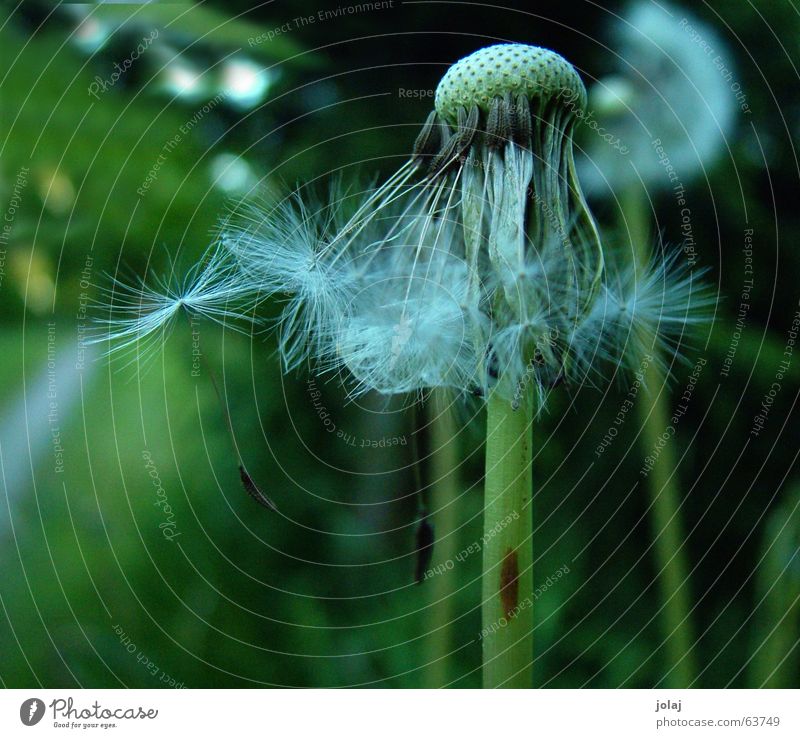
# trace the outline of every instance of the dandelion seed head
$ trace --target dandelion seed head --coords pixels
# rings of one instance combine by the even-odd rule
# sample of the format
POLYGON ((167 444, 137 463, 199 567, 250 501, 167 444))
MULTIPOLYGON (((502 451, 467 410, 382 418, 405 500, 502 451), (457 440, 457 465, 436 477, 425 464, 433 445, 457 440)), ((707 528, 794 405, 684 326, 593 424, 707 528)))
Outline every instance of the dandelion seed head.
POLYGON ((138 291, 133 300, 148 303, 146 311, 132 305, 129 322, 115 322, 117 338, 130 344, 166 325, 181 307, 220 320, 231 313, 231 298, 251 306, 268 295, 284 302, 278 323, 280 352, 286 370, 308 363, 317 372, 342 373, 353 395, 372 390, 387 394, 414 393, 441 386, 485 396, 495 390, 514 403, 530 388, 541 404, 552 386, 565 378, 577 381, 600 375, 602 365, 616 366, 631 349, 640 350, 651 333, 677 349, 689 320, 685 302, 693 285, 690 274, 659 267, 639 275, 607 264, 604 248, 577 176, 573 156, 573 132, 586 96, 575 68, 553 51, 517 44, 503 44, 478 51, 449 68, 437 89, 436 103, 415 142, 410 158, 381 184, 345 188, 338 179, 323 198, 301 187, 291 197, 248 201, 222 223, 216 249, 180 291, 138 291))
POLYGON ((500 44, 480 49, 452 65, 440 81, 435 93, 435 107, 438 114, 449 123, 456 124, 459 107, 468 110, 473 106, 478 106, 486 115, 490 112, 494 99, 498 97, 524 95, 529 101, 540 100, 544 105, 553 97, 564 94, 581 102, 584 108, 586 101, 586 90, 574 67, 556 52, 539 47, 522 44, 500 44))
POLYGON ((388 394, 412 392, 440 386, 484 393, 494 388, 512 398, 521 383, 529 383, 541 395, 572 366, 572 375, 592 365, 592 355, 608 361, 619 347, 617 335, 631 326, 621 317, 633 307, 642 308, 608 287, 602 243, 575 173, 571 142, 578 111, 586 102, 585 88, 573 66, 553 51, 517 44, 503 44, 480 50, 451 66, 437 88, 436 102, 415 143, 412 158, 385 182, 348 199, 336 183, 327 202, 296 196, 275 208, 254 212, 245 226, 227 231, 225 240, 248 274, 273 291, 290 295, 281 320, 283 358, 288 367, 310 359, 320 371, 346 372, 352 378, 354 394, 372 389, 388 394))

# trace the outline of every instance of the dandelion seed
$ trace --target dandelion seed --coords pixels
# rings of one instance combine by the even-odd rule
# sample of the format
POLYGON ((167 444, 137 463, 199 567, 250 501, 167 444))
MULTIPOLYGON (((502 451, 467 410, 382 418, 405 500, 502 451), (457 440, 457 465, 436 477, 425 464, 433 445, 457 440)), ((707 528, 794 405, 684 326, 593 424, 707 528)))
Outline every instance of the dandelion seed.
POLYGON ((129 362, 144 361, 161 346, 173 327, 176 317, 183 312, 190 316, 200 316, 240 331, 245 331, 245 324, 252 330, 254 322, 253 311, 261 297, 252 283, 242 279, 240 267, 227 250, 218 247, 209 251, 204 261, 197 265, 182 279, 156 277, 151 285, 141 278, 131 284, 111 277, 111 286, 102 288, 104 299, 98 306, 98 311, 105 315, 95 318, 96 330, 86 343, 109 342, 107 354, 133 354, 129 362))
POLYGON ((256 485, 249 473, 245 470, 244 466, 239 465, 240 478, 245 491, 259 504, 276 512, 277 507, 273 501, 256 485))
MULTIPOLYGON (((691 269, 680 260, 681 252, 676 251, 663 258, 653 258, 643 271, 630 262, 624 263, 618 254, 608 265, 608 275, 601 294, 586 317, 572 334, 571 340, 582 348, 573 354, 581 360, 570 368, 570 381, 580 381, 593 374, 602 376, 602 368, 622 361, 626 370, 633 371, 647 355, 659 368, 658 376, 669 376, 668 359, 686 360, 682 351, 692 327, 708 322, 717 300, 704 281, 705 269, 691 269)), ((618 374, 624 382, 627 373, 623 371, 618 374)))
MULTIPOLYGON (((208 251, 205 259, 191 270, 182 280, 158 278, 150 286, 141 278, 131 285, 113 277, 111 287, 103 289, 108 299, 101 307, 110 316, 96 319, 100 328, 88 343, 109 342, 107 354, 132 354, 128 363, 145 363, 163 343, 174 326, 175 318, 182 313, 191 321, 196 317, 203 317, 243 332, 254 325, 253 311, 262 297, 252 283, 243 279, 240 267, 229 251, 220 246, 208 251)), ((246 492, 262 506, 276 510, 275 504, 256 484, 245 468, 237 446, 232 420, 213 372, 208 366, 209 377, 220 405, 237 462, 241 482, 246 492)))

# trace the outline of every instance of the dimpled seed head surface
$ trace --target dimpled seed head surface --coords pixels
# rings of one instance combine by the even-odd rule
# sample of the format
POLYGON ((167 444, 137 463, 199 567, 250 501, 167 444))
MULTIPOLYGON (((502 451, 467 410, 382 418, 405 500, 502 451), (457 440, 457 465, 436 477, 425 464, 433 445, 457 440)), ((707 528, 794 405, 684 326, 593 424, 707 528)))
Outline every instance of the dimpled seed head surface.
POLYGON ((500 44, 481 49, 462 59, 450 67, 438 85, 435 96, 435 106, 438 114, 450 122, 455 122, 458 108, 462 106, 468 111, 474 104, 487 113, 492 99, 510 92, 515 96, 522 92, 529 100, 550 98, 560 95, 581 110, 586 106, 586 90, 580 78, 572 65, 555 52, 539 47, 521 44, 500 44))

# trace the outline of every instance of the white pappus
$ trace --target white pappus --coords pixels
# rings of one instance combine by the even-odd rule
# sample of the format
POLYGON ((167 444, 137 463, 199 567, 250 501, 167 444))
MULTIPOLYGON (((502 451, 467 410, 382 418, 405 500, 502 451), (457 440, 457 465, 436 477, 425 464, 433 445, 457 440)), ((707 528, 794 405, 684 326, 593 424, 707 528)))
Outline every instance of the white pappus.
POLYGON ((583 380, 604 364, 635 363, 648 335, 677 349, 686 326, 700 319, 696 310, 708 304, 691 273, 679 267, 676 256, 653 262, 644 275, 629 267, 616 268, 604 249, 577 179, 572 149, 576 99, 585 106, 586 92, 574 68, 552 51, 518 44, 504 44, 480 50, 452 66, 437 87, 436 108, 425 123, 409 160, 383 184, 358 193, 335 183, 325 200, 296 193, 283 200, 248 204, 224 224, 210 257, 182 293, 132 290, 123 306, 123 318, 109 320, 108 338, 127 349, 168 321, 180 307, 220 320, 242 319, 268 294, 287 298, 280 323, 281 353, 287 369, 310 361, 319 372, 346 372, 354 392, 411 393, 444 386, 476 394, 498 391, 511 401, 521 384, 532 384, 541 399, 554 382, 583 380))

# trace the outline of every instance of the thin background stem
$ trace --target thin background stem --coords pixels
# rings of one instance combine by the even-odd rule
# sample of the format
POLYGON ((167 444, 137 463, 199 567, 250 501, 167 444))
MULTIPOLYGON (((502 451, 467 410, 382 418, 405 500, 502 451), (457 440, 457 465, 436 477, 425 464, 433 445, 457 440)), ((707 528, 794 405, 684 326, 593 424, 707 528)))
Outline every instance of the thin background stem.
MULTIPOLYGON (((657 461, 644 482, 651 500, 650 517, 660 594, 663 605, 662 626, 667 658, 664 681, 668 687, 685 688, 693 684, 697 671, 693 649, 694 633, 690 610, 690 595, 686 544, 680 505, 679 481, 672 444, 668 442, 662 449, 657 461)), ((647 382, 640 392, 637 410, 642 428, 641 442, 644 453, 650 453, 669 424, 671 415, 665 376, 655 360, 648 369, 647 382)), ((622 226, 629 234, 637 270, 644 270, 650 257, 651 230, 649 216, 649 204, 640 188, 632 187, 622 196, 622 226)), ((650 353, 658 352, 658 347, 654 345, 650 353)))

